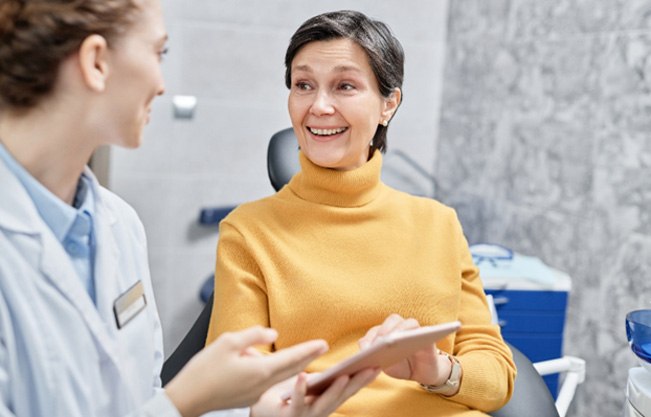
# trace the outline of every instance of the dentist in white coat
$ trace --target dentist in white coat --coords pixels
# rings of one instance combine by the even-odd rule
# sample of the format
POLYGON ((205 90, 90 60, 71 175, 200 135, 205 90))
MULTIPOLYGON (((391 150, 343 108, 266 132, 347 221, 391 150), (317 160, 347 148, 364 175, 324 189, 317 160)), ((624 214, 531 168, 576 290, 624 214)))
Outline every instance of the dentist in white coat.
POLYGON ((252 345, 273 343, 277 334, 271 329, 254 328, 225 335, 198 354, 163 390, 159 376, 163 359, 161 329, 150 280, 144 231, 136 214, 124 201, 99 185, 86 164, 95 149, 103 145, 139 147, 143 128, 148 120, 151 101, 164 90, 160 67, 167 37, 158 0, 1 0, 0 5, 0 416, 116 417, 121 416, 197 416, 212 410, 251 406, 251 416, 324 417, 378 374, 369 370, 350 379, 343 376, 319 397, 305 397, 305 375, 283 382, 295 386, 291 403, 279 401, 280 382, 299 373, 309 362, 328 348, 323 341, 309 341, 264 357, 255 354, 252 345))

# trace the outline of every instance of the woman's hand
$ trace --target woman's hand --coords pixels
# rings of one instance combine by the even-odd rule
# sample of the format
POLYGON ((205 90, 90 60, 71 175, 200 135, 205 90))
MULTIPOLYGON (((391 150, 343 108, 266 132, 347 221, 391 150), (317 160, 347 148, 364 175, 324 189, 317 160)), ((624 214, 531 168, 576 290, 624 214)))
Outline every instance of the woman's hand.
POLYGON ((166 393, 183 417, 191 417, 198 416, 210 411, 250 406, 258 401, 261 395, 272 386, 300 372, 315 358, 327 351, 327 344, 321 340, 308 341, 267 355, 260 354, 253 346, 271 344, 277 339, 277 332, 257 326, 239 332, 225 333, 197 354, 166 387, 166 393))
POLYGON ((301 373, 296 377, 274 386, 263 395, 258 403, 251 408, 251 417, 327 417, 351 396, 376 378, 381 371, 377 369, 366 369, 351 377, 343 376, 337 378, 327 390, 317 396, 307 396, 306 373, 301 373), (288 402, 281 399, 282 394, 294 385, 292 396, 288 402))
MULTIPOLYGON (((443 355, 439 355, 435 343, 430 347, 424 348, 405 359, 387 368, 382 371, 389 376, 399 379, 412 380, 427 385, 433 385, 437 386, 445 383, 449 376, 451 371, 451 364, 448 358, 443 355)), ((404 318, 397 314, 392 314, 380 325, 372 327, 359 342, 360 348, 365 348, 373 344, 378 338, 394 332, 399 331, 420 328, 419 322, 412 318, 404 318)))

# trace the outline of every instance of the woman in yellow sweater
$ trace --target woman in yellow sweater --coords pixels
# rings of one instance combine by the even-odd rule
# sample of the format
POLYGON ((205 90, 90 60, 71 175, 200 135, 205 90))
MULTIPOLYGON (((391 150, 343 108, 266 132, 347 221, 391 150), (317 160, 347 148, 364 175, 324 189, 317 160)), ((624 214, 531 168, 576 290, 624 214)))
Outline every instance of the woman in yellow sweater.
POLYGON ((309 339, 324 338, 330 345, 330 351, 312 363, 307 371, 319 372, 354 353, 381 335, 398 330, 457 320, 462 322, 461 330, 387 370, 337 410, 337 416, 480 416, 505 404, 511 396, 516 370, 509 350, 501 337, 498 326, 491 324, 490 314, 478 274, 454 210, 431 199, 415 197, 390 188, 381 182, 380 175, 388 125, 401 101, 404 58, 402 48, 386 25, 351 10, 318 15, 305 22, 292 37, 285 59, 289 114, 299 143, 301 171, 276 195, 238 207, 221 223, 216 271, 215 300, 208 341, 226 332, 257 325, 270 326, 278 330, 280 336, 268 350, 280 349, 309 339))

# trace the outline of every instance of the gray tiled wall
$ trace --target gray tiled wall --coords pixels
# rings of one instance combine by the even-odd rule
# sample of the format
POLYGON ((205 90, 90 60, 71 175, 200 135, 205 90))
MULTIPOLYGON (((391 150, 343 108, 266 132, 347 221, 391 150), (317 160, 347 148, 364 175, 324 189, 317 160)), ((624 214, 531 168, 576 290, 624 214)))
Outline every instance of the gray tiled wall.
POLYGON ((505 244, 523 253, 539 256, 550 265, 568 272, 573 279, 565 341, 565 352, 587 359, 587 379, 577 395, 573 416, 621 416, 628 368, 637 364, 626 343, 624 319, 629 310, 651 307, 651 162, 650 61, 651 41, 651 1, 610 0, 572 1, 567 0, 451 0, 437 167, 441 200, 458 208, 469 241, 487 241, 505 244))
MULTIPOLYGON (((447 17, 447 0, 415 0, 408 3, 365 0, 317 2, 296 0, 162 0, 170 37, 170 53, 163 63, 168 93, 155 102, 151 123, 146 130, 143 145, 137 150, 112 149, 110 155, 109 186, 135 207, 143 220, 149 239, 150 260, 159 310, 163 323, 167 354, 172 351, 202 307, 198 300, 199 287, 213 269, 217 237, 216 228, 208 229, 197 227, 198 211, 204 207, 233 205, 273 193, 266 174, 266 145, 271 134, 290 125, 286 103, 287 91, 284 85, 284 52, 291 34, 308 17, 327 10, 356 9, 387 22, 402 42, 407 56, 403 103, 389 132, 389 149, 404 151, 428 172, 432 172, 435 155, 447 17), (198 99, 196 115, 191 122, 172 118, 171 98, 176 94, 195 95, 198 99)), ((400 158, 389 154, 386 163, 401 173, 388 179, 409 190, 426 194, 432 191, 426 179, 400 158)))

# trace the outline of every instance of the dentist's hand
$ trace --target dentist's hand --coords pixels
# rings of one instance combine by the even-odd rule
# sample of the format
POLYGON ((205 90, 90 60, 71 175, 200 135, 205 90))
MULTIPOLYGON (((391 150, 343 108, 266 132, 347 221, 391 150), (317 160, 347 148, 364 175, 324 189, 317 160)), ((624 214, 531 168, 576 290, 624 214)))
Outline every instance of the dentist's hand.
POLYGON ((199 416, 209 411, 245 407, 256 403, 262 394, 272 386, 300 372, 314 359, 328 350, 327 344, 321 340, 308 341, 267 355, 260 354, 253 346, 273 344, 277 337, 276 331, 257 326, 239 332, 225 333, 197 354, 166 387, 166 393, 183 417, 199 416))
POLYGON ((274 386, 263 395, 258 403, 253 406, 251 412, 251 417, 327 417, 350 397, 376 378, 381 371, 378 369, 367 369, 352 376, 342 376, 336 379, 329 388, 318 396, 307 396, 306 373, 301 373, 296 377, 274 386), (290 401, 281 401, 281 395, 293 386, 293 391, 290 401))

